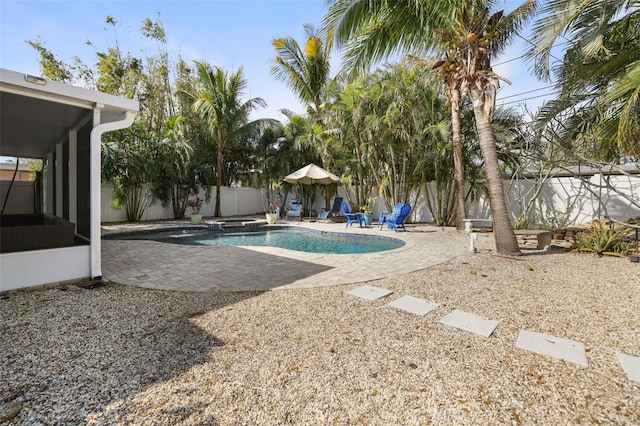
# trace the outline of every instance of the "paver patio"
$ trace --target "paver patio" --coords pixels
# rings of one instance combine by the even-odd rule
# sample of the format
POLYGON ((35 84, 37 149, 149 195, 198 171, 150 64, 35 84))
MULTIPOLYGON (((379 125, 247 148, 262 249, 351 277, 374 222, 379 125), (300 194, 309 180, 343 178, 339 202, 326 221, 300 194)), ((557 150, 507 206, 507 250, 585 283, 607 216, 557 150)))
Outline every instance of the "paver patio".
MULTIPOLYGON (((343 223, 294 222, 282 223, 294 227, 305 227, 332 232, 376 235, 397 238, 405 241, 405 246, 391 251, 352 255, 308 253, 270 247, 217 247, 191 246, 139 240, 102 240, 103 275, 106 279, 125 284, 157 289, 187 291, 262 291, 271 289, 308 288, 370 281, 423 269, 446 261, 464 253, 468 244, 467 237, 427 225, 415 225, 410 227, 408 232, 379 231, 376 226, 365 228, 350 227, 346 230, 343 223)), ((167 224, 119 224, 102 227, 105 233, 118 231, 160 229, 167 224)))

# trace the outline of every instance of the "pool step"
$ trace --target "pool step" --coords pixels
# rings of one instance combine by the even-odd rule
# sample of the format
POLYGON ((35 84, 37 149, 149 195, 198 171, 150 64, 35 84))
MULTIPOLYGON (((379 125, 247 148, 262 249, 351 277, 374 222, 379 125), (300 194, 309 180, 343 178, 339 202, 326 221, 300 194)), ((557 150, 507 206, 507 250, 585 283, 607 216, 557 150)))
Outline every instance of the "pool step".
POLYGON ((265 220, 248 219, 244 220, 216 221, 215 223, 219 228, 224 229, 235 229, 239 228, 244 229, 251 229, 265 224, 266 222, 265 220))

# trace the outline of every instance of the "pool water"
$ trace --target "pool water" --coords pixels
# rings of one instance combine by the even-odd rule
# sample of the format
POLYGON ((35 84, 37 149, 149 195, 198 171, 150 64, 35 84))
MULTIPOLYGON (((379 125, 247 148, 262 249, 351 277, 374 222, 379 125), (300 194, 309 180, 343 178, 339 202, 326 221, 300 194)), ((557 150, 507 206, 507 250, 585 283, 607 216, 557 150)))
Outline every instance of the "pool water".
POLYGON ((370 253, 395 249, 404 246, 404 242, 397 239, 385 237, 372 237, 356 235, 347 235, 335 233, 323 233, 277 230, 272 231, 225 234, 211 233, 181 234, 177 233, 160 235, 147 235, 143 239, 172 243, 192 245, 217 246, 264 246, 275 247, 305 252, 318 253, 351 254, 370 253))

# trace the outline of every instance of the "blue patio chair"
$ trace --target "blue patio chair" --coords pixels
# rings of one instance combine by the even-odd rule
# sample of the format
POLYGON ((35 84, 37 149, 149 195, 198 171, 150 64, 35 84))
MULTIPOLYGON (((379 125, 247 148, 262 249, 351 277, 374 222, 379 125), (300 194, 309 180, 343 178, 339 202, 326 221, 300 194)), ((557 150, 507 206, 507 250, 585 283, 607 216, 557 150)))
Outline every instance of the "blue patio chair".
POLYGON ((399 215, 402 207, 403 207, 405 203, 400 202, 395 205, 393 211, 391 212, 384 212, 380 214, 379 219, 379 230, 382 230, 384 224, 386 223, 387 219, 395 215, 399 215))
POLYGON ((333 205, 330 210, 329 210, 323 207, 319 215, 318 219, 326 219, 330 216, 336 216, 341 211, 341 207, 343 199, 342 197, 335 197, 334 200, 333 205))
POLYGON ((302 200, 298 199, 293 199, 290 201, 290 205, 286 213, 287 219, 290 217, 298 217, 301 222, 302 218, 302 200))
POLYGON ((362 229, 362 225, 364 220, 362 213, 358 212, 350 212, 349 206, 346 202, 342 202, 342 209, 344 214, 347 219, 347 222, 346 227, 348 227, 352 224, 357 222, 362 229))
POLYGON ((333 205, 331 208, 330 213, 333 215, 339 214, 341 210, 341 206, 343 201, 343 197, 335 197, 334 200, 333 205))
POLYGON ((390 229, 394 229, 395 232, 398 232, 398 227, 401 227, 405 232, 406 230, 404 222, 408 216, 411 210, 410 204, 403 204, 398 214, 393 214, 385 219, 385 222, 390 229))

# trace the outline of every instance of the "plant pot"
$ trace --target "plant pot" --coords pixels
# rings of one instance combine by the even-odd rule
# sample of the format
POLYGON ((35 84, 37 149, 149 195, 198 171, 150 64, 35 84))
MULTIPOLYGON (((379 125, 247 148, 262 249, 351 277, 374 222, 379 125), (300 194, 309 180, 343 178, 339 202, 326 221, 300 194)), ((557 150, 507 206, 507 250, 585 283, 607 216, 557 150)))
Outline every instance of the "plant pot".
POLYGON ((201 223, 202 221, 202 215, 200 214, 192 214, 190 218, 191 220, 191 224, 192 224, 196 225, 201 223))
POLYGON ((367 213, 363 214, 364 220, 366 226, 370 226, 372 223, 373 218, 373 214, 365 214, 367 213))
POLYGON ((266 213, 265 216, 268 224, 276 224, 278 216, 277 213, 266 213))

